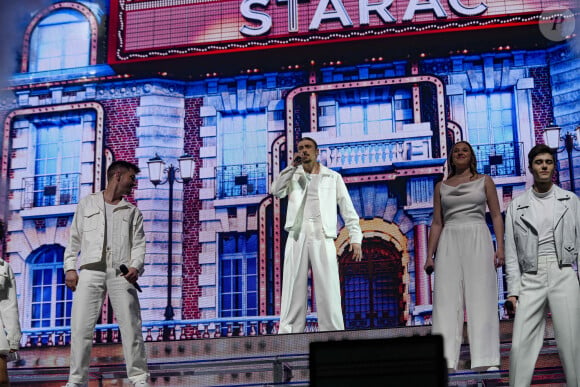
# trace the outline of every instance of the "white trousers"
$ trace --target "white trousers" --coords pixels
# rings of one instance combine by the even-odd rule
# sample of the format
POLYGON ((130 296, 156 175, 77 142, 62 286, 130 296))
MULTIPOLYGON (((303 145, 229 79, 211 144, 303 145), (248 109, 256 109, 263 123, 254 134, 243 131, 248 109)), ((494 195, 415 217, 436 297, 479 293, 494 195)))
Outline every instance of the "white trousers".
POLYGON ((142 332, 141 312, 136 289, 113 269, 109 268, 107 272, 95 270, 81 270, 76 291, 74 292, 71 321, 71 349, 69 382, 82 384, 88 382, 88 371, 95 327, 105 295, 108 292, 120 331, 128 378, 133 383, 143 380, 147 380, 149 376, 142 332))
POLYGON ((314 282, 319 331, 344 330, 344 324, 342 311, 339 275, 336 248, 333 239, 325 237, 320 221, 304 220, 300 233, 290 233, 286 243, 284 263, 280 322, 279 333, 300 333, 304 331, 307 311, 308 287, 308 271, 311 266, 314 282))
POLYGON ((571 266, 559 267, 556 257, 538 257, 538 273, 523 273, 521 280, 521 290, 519 295, 514 324, 510 360, 510 386, 523 387, 530 387, 536 362, 544 340, 546 308, 550 309, 561 362, 566 376, 568 387, 580 387, 580 288, 577 275, 571 266))
POLYGON ((500 357, 497 276, 493 261, 494 252, 487 224, 447 224, 444 229, 446 244, 440 243, 437 252, 437 258, 435 262, 435 277, 432 322, 432 334, 442 334, 444 341, 444 351, 448 368, 457 370, 460 355, 465 317, 467 313, 467 328, 472 369, 500 366, 500 357), (480 231, 481 237, 466 241, 466 237, 460 230, 466 231, 468 236, 480 231))

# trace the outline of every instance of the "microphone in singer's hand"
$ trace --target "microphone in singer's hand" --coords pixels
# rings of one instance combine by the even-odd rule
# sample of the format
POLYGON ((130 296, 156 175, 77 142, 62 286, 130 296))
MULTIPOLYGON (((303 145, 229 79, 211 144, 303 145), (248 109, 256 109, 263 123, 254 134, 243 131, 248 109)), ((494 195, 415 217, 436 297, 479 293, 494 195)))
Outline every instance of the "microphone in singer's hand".
MULTIPOLYGON (((120 267, 119 266, 121 272, 125 275, 129 273, 127 266, 123 264, 121 264, 120 267)), ((138 283, 136 282, 132 284, 134 285, 132 286, 136 287, 134 288, 140 292, 142 292, 142 290, 138 283)))
POLYGON ((505 300, 504 306, 508 315, 509 318, 513 318, 515 314, 515 310, 514 305, 511 301, 507 300, 506 302, 505 300))

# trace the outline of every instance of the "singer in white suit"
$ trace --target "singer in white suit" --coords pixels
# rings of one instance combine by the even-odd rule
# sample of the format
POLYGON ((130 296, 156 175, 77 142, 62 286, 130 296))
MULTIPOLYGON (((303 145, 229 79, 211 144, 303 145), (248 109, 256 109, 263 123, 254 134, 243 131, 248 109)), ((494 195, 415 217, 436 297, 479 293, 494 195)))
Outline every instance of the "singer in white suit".
POLYGON ((561 362, 565 373, 568 387, 580 387, 580 288, 577 274, 573 267, 578 265, 580 246, 580 201, 575 193, 564 190, 553 184, 553 176, 555 172, 554 151, 543 143, 532 148, 528 154, 529 168, 534 178, 533 186, 511 202, 506 214, 506 273, 508 285, 508 299, 515 307, 515 317, 510 358, 510 386, 527 387, 531 384, 537 358, 543 344, 546 312, 550 310, 561 362))
POLYGON ((142 333, 142 324, 139 300, 134 285, 144 269, 145 243, 142 214, 138 208, 122 197, 131 193, 136 183, 136 176, 141 170, 135 165, 125 161, 114 161, 108 169, 106 189, 83 198, 78 205, 71 225, 69 242, 64 255, 65 284, 74 292, 71 322, 71 348, 69 380, 66 387, 79 387, 88 385, 88 371, 94 330, 105 295, 108 293, 120 330, 128 378, 136 386, 148 386, 149 376, 142 333), (127 274, 121 274, 120 265, 128 266, 127 274), (77 265, 81 270, 77 274, 77 265))
POLYGON ((303 137, 298 144, 298 153, 292 165, 284 169, 272 184, 270 193, 281 198, 288 196, 288 202, 285 229, 289 233, 285 249, 279 333, 299 333, 304 331, 307 310, 308 268, 312 269, 315 292, 319 331, 344 330, 337 256, 334 240, 337 236, 337 207, 349 233, 350 243, 354 261, 362 260, 362 234, 358 217, 345 184, 340 174, 321 165, 317 160, 319 153, 317 143, 311 138, 303 137))

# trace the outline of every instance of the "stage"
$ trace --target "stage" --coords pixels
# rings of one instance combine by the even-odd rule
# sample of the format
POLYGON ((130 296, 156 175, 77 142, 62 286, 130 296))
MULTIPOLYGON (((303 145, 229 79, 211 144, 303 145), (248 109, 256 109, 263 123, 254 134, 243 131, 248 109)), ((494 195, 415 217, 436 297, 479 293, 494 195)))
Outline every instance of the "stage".
MULTIPOLYGON (((332 341, 338 344, 344 343, 355 349, 359 343, 362 348, 374 341, 407 337, 424 337, 430 335, 430 326, 383 329, 279 335, 264 335, 237 337, 204 338, 169 341, 147 341, 146 345, 150 367, 152 386, 306 386, 310 384, 309 351, 310 343, 332 341)), ((66 382, 69 360, 69 346, 55 346, 51 348, 22 348, 21 353, 21 362, 9 364, 11 384, 17 386, 63 386, 66 382)), ((497 372, 473 372, 469 370, 469 345, 462 345, 460 371, 448 375, 448 385, 453 386, 507 386, 512 322, 503 320, 501 324, 501 370, 497 372)), ((92 354, 89 386, 131 386, 126 379, 121 344, 95 344, 92 354)), ((564 378, 558 355, 552 327, 549 322, 546 329, 544 345, 538 362, 533 385, 552 386, 564 386, 564 378)), ((353 350, 352 361, 356 363, 357 353, 353 350)), ((385 348, 386 352, 394 348, 385 348)), ((390 385, 385 379, 385 386, 390 385)))

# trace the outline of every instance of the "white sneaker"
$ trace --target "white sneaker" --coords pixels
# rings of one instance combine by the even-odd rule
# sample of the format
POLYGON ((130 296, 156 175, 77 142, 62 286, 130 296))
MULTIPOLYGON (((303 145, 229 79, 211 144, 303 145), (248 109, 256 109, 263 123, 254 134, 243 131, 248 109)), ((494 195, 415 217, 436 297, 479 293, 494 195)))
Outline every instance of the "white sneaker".
POLYGON ((495 372, 499 371, 499 367, 495 366, 490 366, 492 367, 487 368, 487 372, 495 372))
POLYGON ((147 381, 143 380, 141 381, 139 381, 135 383, 134 384, 135 387, 150 387, 150 386, 147 381))
POLYGON ((75 383, 69 382, 63 387, 88 387, 88 383, 75 383))

